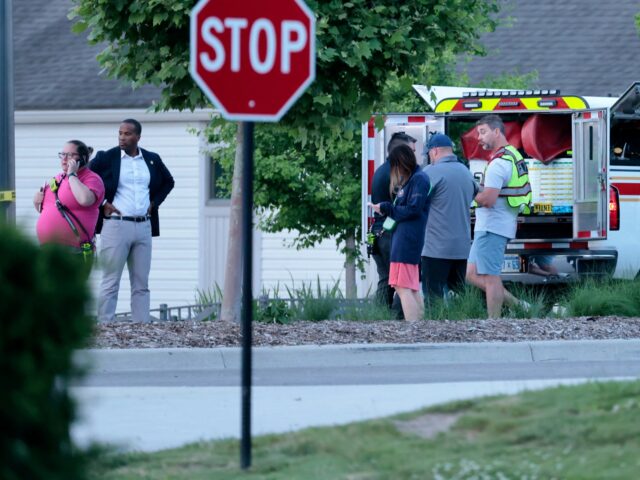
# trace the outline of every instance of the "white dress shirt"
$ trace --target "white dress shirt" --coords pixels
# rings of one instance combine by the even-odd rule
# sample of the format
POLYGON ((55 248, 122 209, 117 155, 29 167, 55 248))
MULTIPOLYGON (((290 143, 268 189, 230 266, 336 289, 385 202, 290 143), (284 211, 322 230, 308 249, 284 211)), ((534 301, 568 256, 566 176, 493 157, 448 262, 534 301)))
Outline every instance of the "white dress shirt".
POLYGON ((140 149, 138 149, 138 154, 134 157, 129 156, 125 151, 121 150, 121 161, 119 181, 113 204, 121 213, 124 216, 142 216, 146 215, 150 205, 149 190, 150 176, 150 172, 145 162, 140 149))

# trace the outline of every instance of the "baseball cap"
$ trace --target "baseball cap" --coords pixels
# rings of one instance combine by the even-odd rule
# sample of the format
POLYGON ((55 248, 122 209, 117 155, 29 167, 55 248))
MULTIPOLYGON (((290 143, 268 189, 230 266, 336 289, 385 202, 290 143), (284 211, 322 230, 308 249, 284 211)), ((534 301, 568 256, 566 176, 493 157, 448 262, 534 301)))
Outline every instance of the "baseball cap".
POLYGON ((435 147, 449 147, 453 148, 453 143, 451 139, 447 135, 439 133, 434 133, 430 138, 424 153, 428 153, 428 151, 435 147))

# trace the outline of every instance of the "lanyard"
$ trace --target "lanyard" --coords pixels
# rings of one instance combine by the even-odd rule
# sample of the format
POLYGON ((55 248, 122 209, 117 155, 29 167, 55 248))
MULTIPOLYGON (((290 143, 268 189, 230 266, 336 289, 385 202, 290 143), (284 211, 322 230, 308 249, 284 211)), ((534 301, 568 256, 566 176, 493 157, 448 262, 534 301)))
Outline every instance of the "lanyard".
POLYGON ((55 177, 50 180, 50 190, 54 193, 56 206, 61 215, 66 221, 77 238, 80 247, 84 253, 88 250, 93 251, 93 242, 91 237, 85 228, 79 220, 59 199, 58 191, 61 184, 65 177, 65 175, 63 175, 58 183, 55 178, 55 177), (79 231, 70 217, 74 219, 80 227, 86 236, 87 240, 83 243, 79 231))

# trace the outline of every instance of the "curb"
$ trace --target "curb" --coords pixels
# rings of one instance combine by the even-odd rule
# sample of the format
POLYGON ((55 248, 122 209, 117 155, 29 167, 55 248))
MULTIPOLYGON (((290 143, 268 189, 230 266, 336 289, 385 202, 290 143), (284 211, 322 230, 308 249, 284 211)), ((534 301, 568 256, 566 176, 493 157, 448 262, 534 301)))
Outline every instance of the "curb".
MULTIPOLYGON (((362 344, 256 347, 252 349, 253 369, 321 367, 325 368, 449 364, 533 363, 540 362, 577 362, 640 361, 640 339, 616 340, 577 340, 508 342, 421 344, 362 344)), ((101 373, 112 372, 151 371, 164 370, 239 370, 241 366, 241 347, 219 347, 214 348, 112 349, 90 349, 76 352, 75 363, 82 367, 88 367, 101 373)))

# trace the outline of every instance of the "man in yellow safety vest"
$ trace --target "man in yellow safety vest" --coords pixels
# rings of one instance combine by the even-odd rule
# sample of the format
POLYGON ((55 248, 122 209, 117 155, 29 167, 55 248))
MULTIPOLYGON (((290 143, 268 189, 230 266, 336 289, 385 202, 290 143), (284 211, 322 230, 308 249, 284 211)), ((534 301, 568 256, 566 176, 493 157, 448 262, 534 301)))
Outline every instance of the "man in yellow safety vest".
POLYGON ((476 125, 479 143, 486 150, 492 151, 492 155, 484 173, 480 191, 474 199, 477 205, 474 237, 467 265, 466 281, 485 291, 488 314, 491 318, 500 318, 503 302, 523 308, 528 309, 531 305, 517 299, 504 288, 500 276, 507 242, 516 235, 516 218, 520 211, 528 212, 531 201, 531 187, 529 183, 527 168, 523 158, 516 148, 507 143, 503 121, 496 115, 487 115, 479 120, 476 125))

